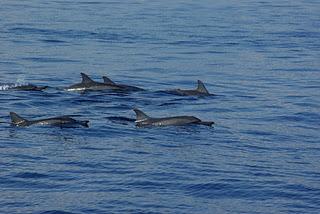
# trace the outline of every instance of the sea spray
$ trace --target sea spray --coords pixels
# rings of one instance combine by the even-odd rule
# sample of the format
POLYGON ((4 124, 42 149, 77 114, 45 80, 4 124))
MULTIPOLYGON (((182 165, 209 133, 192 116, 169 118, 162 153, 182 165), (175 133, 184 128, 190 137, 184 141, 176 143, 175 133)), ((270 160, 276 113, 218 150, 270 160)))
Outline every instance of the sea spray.
POLYGON ((0 91, 8 90, 15 87, 26 85, 27 84, 17 83, 0 83, 0 91))

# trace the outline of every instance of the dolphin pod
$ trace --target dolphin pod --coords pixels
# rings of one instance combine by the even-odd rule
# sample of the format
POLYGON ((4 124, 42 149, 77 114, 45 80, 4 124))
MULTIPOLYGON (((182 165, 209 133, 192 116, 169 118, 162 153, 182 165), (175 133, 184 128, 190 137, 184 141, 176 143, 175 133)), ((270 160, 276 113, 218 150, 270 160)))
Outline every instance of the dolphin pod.
MULTIPOLYGON (((117 84, 109 78, 107 76, 103 76, 103 82, 98 82, 91 79, 87 74, 83 73, 81 73, 82 81, 79 83, 74 84, 68 87, 64 88, 67 91, 71 91, 98 90, 106 90, 127 91, 144 91, 144 89, 139 87, 122 84, 117 84)), ((205 96, 214 95, 209 93, 204 84, 202 81, 198 80, 197 83, 198 84, 196 89, 191 90, 183 89, 175 89, 167 90, 164 92, 166 92, 177 95, 186 96, 205 96)))
MULTIPOLYGON (((103 76, 103 82, 98 82, 91 79, 88 75, 84 73, 80 73, 82 80, 81 82, 72 85, 64 88, 64 90, 69 91, 82 91, 86 90, 90 91, 90 90, 94 91, 105 90, 128 91, 144 91, 144 89, 139 87, 122 84, 118 84, 116 83, 106 76, 103 76)), ((198 80, 196 89, 176 89, 166 90, 165 92, 172 94, 184 96, 204 96, 215 95, 209 92, 202 81, 198 80)), ((38 86, 31 84, 26 85, 16 86, 9 89, 28 91, 42 91, 48 88, 48 86, 38 86)))
POLYGON ((117 85, 101 83, 102 82, 97 82, 93 80, 87 75, 85 73, 81 73, 82 81, 81 83, 74 84, 70 86, 65 88, 65 90, 70 91, 76 91, 93 90, 118 90, 119 88, 117 85))
POLYGON ((65 90, 70 91, 75 91, 94 90, 108 90, 127 91, 141 91, 145 89, 143 89, 138 87, 121 84, 117 84, 110 79, 108 77, 104 76, 103 77, 104 82, 97 82, 93 80, 86 74, 85 73, 81 73, 82 81, 81 83, 78 83, 65 88, 65 90))
MULTIPOLYGON (((180 116, 166 117, 160 118, 150 117, 140 110, 136 108, 133 109, 136 114, 136 118, 135 122, 137 127, 164 126, 177 126, 194 124, 199 125, 211 126, 215 123, 212 121, 203 121, 196 117, 192 116, 180 116)), ((80 82, 64 88, 64 90, 69 91, 91 91, 112 90, 114 91, 125 92, 144 91, 144 89, 139 87, 116 83, 106 76, 102 76, 103 82, 98 82, 93 80, 86 73, 81 73, 82 82, 80 82)), ((77 127, 79 126, 88 127, 89 121, 82 121, 74 119, 69 116, 62 116, 50 118, 34 120, 28 120, 23 118, 14 112, 10 112, 11 124, 15 126, 20 126, 24 127, 34 125, 47 125, 63 127, 77 127)), ((196 89, 176 89, 166 90, 167 93, 172 94, 183 96, 206 96, 215 95, 209 93, 202 81, 198 80, 196 89)), ((39 86, 28 84, 29 85, 18 86, 11 88, 15 90, 34 91, 40 91, 45 90, 49 86, 39 86)))

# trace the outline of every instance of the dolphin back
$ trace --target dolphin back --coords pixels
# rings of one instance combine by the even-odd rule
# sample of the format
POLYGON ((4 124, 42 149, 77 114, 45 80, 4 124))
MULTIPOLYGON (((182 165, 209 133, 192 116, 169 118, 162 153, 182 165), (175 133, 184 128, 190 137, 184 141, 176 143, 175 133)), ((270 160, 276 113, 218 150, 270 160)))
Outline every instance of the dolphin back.
POLYGON ((72 118, 72 117, 66 115, 61 117, 51 118, 50 118, 46 120, 50 123, 47 124, 53 125, 57 125, 63 127, 76 127, 80 125, 81 126, 85 127, 89 127, 88 123, 90 122, 87 120, 81 121, 83 120, 77 120, 72 118))
POLYGON ((197 124, 208 126, 212 127, 211 126, 215 123, 212 121, 199 121, 201 122, 197 122, 197 124))
POLYGON ((138 87, 127 85, 121 84, 117 84, 111 80, 111 79, 106 76, 103 76, 104 84, 105 84, 113 86, 117 86, 119 90, 126 91, 144 91, 144 89, 138 87))
POLYGON ((48 88, 48 86, 38 86, 30 84, 27 85, 17 86, 13 88, 12 89, 24 91, 41 91, 48 88))

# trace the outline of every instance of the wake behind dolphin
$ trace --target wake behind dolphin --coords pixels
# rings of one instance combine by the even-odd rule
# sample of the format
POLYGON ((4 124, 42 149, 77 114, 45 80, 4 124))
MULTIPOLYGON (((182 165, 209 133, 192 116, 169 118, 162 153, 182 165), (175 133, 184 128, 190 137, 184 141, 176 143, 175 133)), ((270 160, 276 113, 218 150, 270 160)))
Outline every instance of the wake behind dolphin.
POLYGON ((12 125, 17 126, 25 127, 33 125, 47 125, 63 127, 75 127, 80 125, 81 126, 88 127, 88 125, 89 121, 82 121, 76 120, 68 116, 64 116, 49 118, 45 119, 33 120, 28 120, 20 116, 14 112, 10 112, 11 122, 12 120, 12 125))
POLYGON ((177 126, 182 125, 197 124, 202 125, 211 126, 215 123, 212 121, 203 121, 196 117, 192 116, 178 116, 170 117, 156 118, 150 117, 140 110, 136 108, 132 110, 136 113, 136 126, 140 127, 155 126, 168 126, 173 125, 177 126))

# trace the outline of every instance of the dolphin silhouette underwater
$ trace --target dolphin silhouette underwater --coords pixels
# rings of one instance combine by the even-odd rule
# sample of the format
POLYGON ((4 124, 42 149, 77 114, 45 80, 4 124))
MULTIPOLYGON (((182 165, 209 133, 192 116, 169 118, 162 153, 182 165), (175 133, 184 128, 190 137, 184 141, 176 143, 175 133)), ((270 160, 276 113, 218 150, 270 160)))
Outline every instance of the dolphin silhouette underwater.
POLYGON ((14 90, 29 91, 40 91, 44 90, 48 88, 48 86, 37 86, 32 84, 28 84, 26 85, 16 86, 9 89, 14 90))
POLYGON ((47 125, 63 127, 74 127, 78 126, 89 127, 88 125, 89 121, 82 121, 76 120, 68 116, 64 116, 49 118, 45 119, 33 120, 28 120, 24 118, 23 118, 14 112, 10 112, 11 122, 12 120, 12 125, 17 126, 25 127, 33 125, 47 125))
POLYGON ((117 84, 112 81, 107 77, 105 76, 103 77, 104 81, 105 82, 97 82, 91 79, 87 74, 83 73, 81 73, 82 81, 81 83, 78 83, 65 88, 65 90, 70 91, 75 91, 94 90, 108 90, 127 91, 133 91, 144 90, 137 87, 125 85, 117 84))
POLYGON ((140 110, 136 108, 133 109, 136 114, 136 120, 135 122, 138 127, 158 126, 177 126, 195 124, 210 126, 211 126, 215 123, 212 121, 203 121, 196 117, 192 116, 178 116, 170 117, 156 118, 150 117, 140 110))
POLYGON ((202 81, 198 80, 197 83, 197 88, 195 89, 190 90, 182 89, 177 89, 167 90, 166 92, 177 95, 184 96, 205 96, 214 95, 209 93, 204 84, 202 81))

